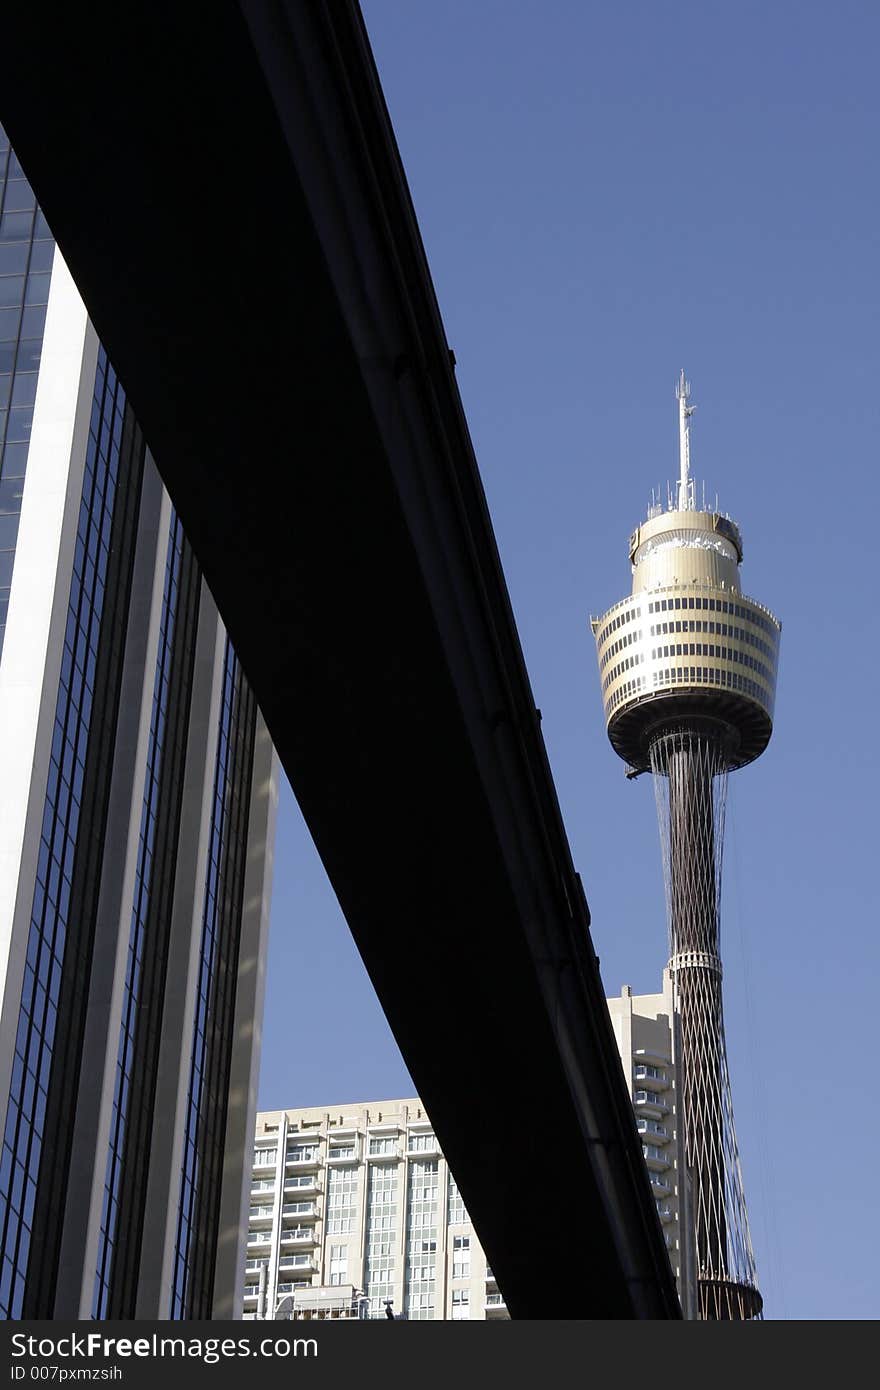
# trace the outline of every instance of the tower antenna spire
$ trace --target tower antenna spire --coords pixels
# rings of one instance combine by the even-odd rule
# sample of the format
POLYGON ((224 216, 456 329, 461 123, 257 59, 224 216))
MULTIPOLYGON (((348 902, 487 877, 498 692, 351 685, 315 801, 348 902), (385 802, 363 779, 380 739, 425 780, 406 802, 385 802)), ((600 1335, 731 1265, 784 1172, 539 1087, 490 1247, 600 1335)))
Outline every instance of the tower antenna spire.
POLYGON ((688 404, 691 388, 682 368, 676 388, 676 396, 679 402, 680 466, 680 475, 678 488, 677 509, 682 511, 694 509, 694 502, 691 491, 690 479, 689 432, 689 419, 697 407, 688 404))

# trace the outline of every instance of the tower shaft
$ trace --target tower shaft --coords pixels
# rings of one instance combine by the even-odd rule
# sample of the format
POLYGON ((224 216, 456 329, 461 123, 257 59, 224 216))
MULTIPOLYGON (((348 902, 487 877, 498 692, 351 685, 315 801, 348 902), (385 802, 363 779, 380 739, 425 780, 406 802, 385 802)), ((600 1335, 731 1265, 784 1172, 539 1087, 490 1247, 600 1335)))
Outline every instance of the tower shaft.
POLYGON ((715 772, 721 770, 721 752, 710 738, 703 742, 688 730, 680 736, 666 736, 653 751, 656 762, 665 764, 669 802, 669 925, 673 975, 677 994, 680 1036, 681 1107, 685 1132, 685 1156, 691 1178, 698 1279, 709 1270, 723 1279, 727 1274, 727 1225, 723 1202, 716 1199, 724 1190, 721 1050, 723 1046, 721 1002, 721 971, 718 953, 718 920, 716 846, 713 783, 715 772))

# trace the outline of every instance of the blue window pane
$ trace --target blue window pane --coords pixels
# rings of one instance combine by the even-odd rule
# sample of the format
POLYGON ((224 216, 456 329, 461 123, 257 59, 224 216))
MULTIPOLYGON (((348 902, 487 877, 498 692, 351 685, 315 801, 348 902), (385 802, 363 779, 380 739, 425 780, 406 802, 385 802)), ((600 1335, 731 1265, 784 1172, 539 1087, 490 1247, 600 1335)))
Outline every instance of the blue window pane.
POLYGON ((24 309, 21 322, 21 337, 25 339, 38 337, 42 339, 45 326, 46 306, 33 305, 24 309))
POLYGON ((24 292, 24 276, 13 276, 0 276, 0 307, 12 306, 21 304, 24 292))
POLYGON ((30 250, 30 244, 26 241, 18 242, 0 243, 0 275, 15 274, 23 274, 28 266, 28 254, 30 250))
MULTIPOLYGON (((6 308, 0 307, 0 341, 9 341, 14 340, 18 337, 21 314, 19 308, 6 308)), ((0 295, 0 304, 6 303, 5 299, 0 295)), ((13 301, 17 304, 19 300, 13 301)))
POLYGON ((33 417, 32 406, 10 409, 8 416, 7 431, 7 443, 29 442, 33 417))
POLYGON ((22 339, 18 345, 16 364, 19 371, 36 371, 40 365, 42 346, 42 337, 38 338, 22 339))
POLYGON ((34 220, 32 212, 22 211, 4 213, 0 220, 0 241, 17 241, 30 238, 34 220))
POLYGON ((2 469, 3 482, 23 479, 25 475, 28 451, 28 442, 12 443, 7 439, 3 454, 2 469))
POLYGON ((14 550, 17 537, 19 522, 19 516, 15 514, 0 514, 0 551, 14 550))
POLYGON ((29 266, 30 271, 46 271, 51 270, 54 257, 54 242, 48 241, 33 242, 29 266))
POLYGON ((4 199, 4 209, 8 212, 24 210, 33 212, 35 205, 34 193, 26 179, 22 178, 9 178, 6 183, 4 199))
POLYGON ((36 396, 38 372, 32 371, 24 371, 18 370, 13 384, 12 399, 12 406, 33 406, 36 396))
POLYGON ((30 305, 42 305, 47 304, 51 277, 49 273, 28 274, 25 295, 25 304, 30 305))

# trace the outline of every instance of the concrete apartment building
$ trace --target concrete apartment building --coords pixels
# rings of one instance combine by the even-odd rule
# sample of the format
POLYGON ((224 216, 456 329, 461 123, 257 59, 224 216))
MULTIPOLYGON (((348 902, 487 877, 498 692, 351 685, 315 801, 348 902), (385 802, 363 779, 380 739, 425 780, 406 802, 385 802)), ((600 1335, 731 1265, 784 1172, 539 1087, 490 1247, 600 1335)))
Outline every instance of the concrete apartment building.
MULTIPOLYGON (((251 1175, 247 1244, 242 1285, 244 1319, 321 1316, 382 1318, 389 1300, 394 1313, 412 1320, 508 1319, 503 1294, 493 1276, 421 1101, 412 1099, 264 1112, 257 1116, 251 1175)), ((636 996, 628 986, 607 1002, 624 1071, 628 1080, 649 1179, 686 1316, 693 1316, 692 1262, 683 1234, 685 1194, 677 1118, 672 983, 666 970, 661 993, 636 996)))
POLYGON ((686 1236, 687 1179, 683 1162, 675 1057, 673 980, 669 969, 663 971, 662 992, 635 996, 629 986, 623 986, 620 995, 607 1000, 616 1042, 630 1090, 647 1170, 685 1317, 695 1317, 692 1252, 686 1236))
POLYGON ((332 1315, 346 1315, 354 1294, 363 1293, 361 1316, 384 1318, 389 1299, 394 1313, 412 1320, 508 1319, 507 1310, 422 1104, 416 1098, 260 1113, 257 1117, 243 1286, 244 1319, 310 1315, 320 1297, 329 1309, 334 1288, 340 1293, 332 1315))

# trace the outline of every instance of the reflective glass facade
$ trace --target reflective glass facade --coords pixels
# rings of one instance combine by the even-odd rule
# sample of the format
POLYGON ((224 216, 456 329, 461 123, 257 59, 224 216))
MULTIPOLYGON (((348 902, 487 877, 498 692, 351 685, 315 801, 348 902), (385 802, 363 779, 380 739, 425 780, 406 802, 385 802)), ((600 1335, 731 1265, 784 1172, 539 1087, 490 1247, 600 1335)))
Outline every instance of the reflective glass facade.
POLYGON ((170 1316, 176 1320, 190 1315, 190 1281, 192 1269, 197 1195, 200 1167, 199 1135, 207 1059, 208 1015, 213 992, 220 921, 220 882, 226 825, 232 781, 234 748, 233 729, 237 679, 237 661, 231 645, 227 640, 225 653, 204 910, 185 1131, 176 1248, 170 1316))
POLYGON ((0 654, 3 646, 12 572, 42 346, 54 246, 49 229, 17 159, 0 126, 0 654))
POLYGON ((0 1164, 0 1315, 18 1317, 22 1310, 59 1000, 68 939, 70 898, 94 692, 96 668, 122 432, 124 397, 104 352, 99 353, 52 742, 13 1069, 0 1164))
POLYGON ((160 776, 169 703, 174 636, 184 539, 182 526, 175 514, 171 520, 167 550, 158 651, 154 677, 149 744, 145 774, 133 902, 131 913, 125 983, 119 1041, 92 1312, 94 1318, 108 1317, 112 1264, 119 1214, 119 1198, 141 991, 142 973, 160 792, 160 776))
POLYGON ((263 729, 257 752, 257 710, 205 584, 146 446, 146 441, 63 265, 55 277, 52 324, 66 351, 42 357, 55 244, 21 167, 0 127, 0 658, 16 548, 22 569, 47 581, 13 596, 16 611, 40 639, 28 645, 28 679, 34 702, 18 730, 19 690, 0 682, 0 733, 16 777, 0 777, 0 831, 11 825, 17 866, 1 900, 0 938, 10 932, 9 964, 0 978, 3 1089, 0 1093, 0 1318, 168 1317, 167 1267, 173 1263, 174 1317, 228 1316, 235 1298, 237 1254, 227 1255, 241 1176, 227 1160, 250 1128, 238 1078, 250 1074, 253 1033, 236 1025, 239 947, 244 932, 251 955, 262 950, 267 924, 262 887, 245 910, 244 872, 260 874, 272 822, 272 751, 263 729), (51 462, 65 501, 57 547, 38 526, 18 532, 40 369, 74 445, 51 462), (250 838, 251 770, 258 756, 262 797, 253 844, 250 838), (210 827, 207 868, 203 829, 210 827))

